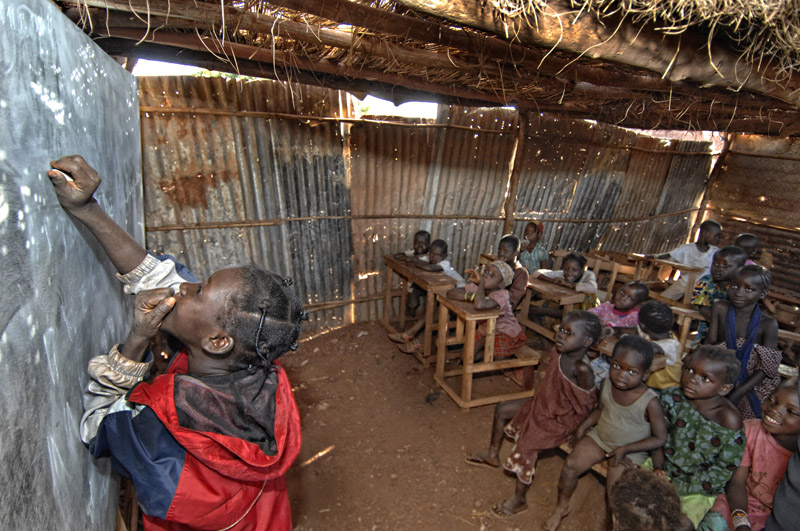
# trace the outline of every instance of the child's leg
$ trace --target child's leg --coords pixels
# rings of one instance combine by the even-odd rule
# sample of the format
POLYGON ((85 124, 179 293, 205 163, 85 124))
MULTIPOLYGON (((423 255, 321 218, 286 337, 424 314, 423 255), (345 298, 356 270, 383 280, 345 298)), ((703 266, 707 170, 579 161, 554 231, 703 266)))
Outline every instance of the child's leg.
POLYGON ((512 497, 500 503, 493 505, 491 509, 496 516, 503 517, 509 517, 521 513, 527 509, 527 505, 526 496, 530 486, 517 479, 516 481, 515 492, 512 497))
POLYGON ((563 518, 568 514, 570 509, 569 502, 581 475, 588 471, 593 465, 605 459, 605 451, 596 444, 594 440, 589 437, 583 437, 576 444, 573 450, 568 456, 562 469, 558 486, 558 497, 557 506, 546 522, 545 529, 549 531, 553 531, 558 528, 563 518))
POLYGON ((490 444, 488 451, 475 453, 466 458, 469 463, 476 464, 482 464, 496 467, 500 465, 499 456, 499 452, 504 436, 504 428, 528 399, 520 399, 498 403, 495 409, 492 428, 490 444))
POLYGON ((420 304, 421 296, 423 291, 420 287, 415 284, 411 284, 411 289, 406 299, 406 313, 407 317, 413 317, 416 315, 416 311, 420 304))
POLYGON ((485 345, 485 336, 480 339, 475 341, 474 346, 474 350, 473 363, 477 363, 483 360, 483 352, 485 345))

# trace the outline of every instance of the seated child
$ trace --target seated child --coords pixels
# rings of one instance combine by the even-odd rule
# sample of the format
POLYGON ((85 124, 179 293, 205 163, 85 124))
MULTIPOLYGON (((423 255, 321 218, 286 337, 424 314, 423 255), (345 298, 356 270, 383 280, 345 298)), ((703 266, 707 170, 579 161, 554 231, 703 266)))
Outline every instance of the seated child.
POLYGON ((672 332, 674 317, 672 310, 668 304, 660 301, 647 301, 641 308, 638 314, 640 335, 652 342, 656 350, 656 359, 664 355, 665 366, 658 370, 653 370, 646 382, 647 386, 653 388, 661 390, 680 385, 680 380, 682 369, 682 362, 679 356, 681 345, 672 332))
MULTIPOLYGON (((666 259, 693 267, 703 268, 709 274, 714 254, 720 249, 716 246, 719 242, 723 227, 718 222, 711 220, 706 220, 701 224, 699 233, 695 242, 682 245, 668 253, 656 256, 657 258, 666 259)), ((662 292, 662 296, 676 300, 681 299, 687 287, 687 277, 683 276, 662 292)))
POLYGON ((759 265, 743 266, 728 287, 729 301, 721 300, 714 303, 709 331, 705 341, 709 344, 719 344, 735 352, 743 368, 736 385, 729 398, 738 407, 743 418, 761 418, 761 402, 772 394, 780 384, 779 366, 782 360, 782 353, 777 348, 778 323, 775 319, 762 313, 758 303, 766 295, 771 279, 769 271, 759 265))
POLYGON ((708 323, 711 319, 711 305, 718 300, 728 300, 727 288, 745 262, 746 254, 741 248, 734 246, 727 246, 718 251, 714 256, 711 274, 701 276, 695 285, 691 302, 706 320, 699 322, 695 344, 702 342, 705 338, 708 330, 708 323))
POLYGON ((84 393, 84 414, 80 426, 81 439, 95 458, 109 456, 117 474, 132 479, 147 529, 291 529, 291 514, 284 475, 300 451, 300 419, 289 381, 276 358, 297 347, 301 320, 307 317, 288 280, 253 265, 220 270, 200 284, 190 272, 170 258, 158 258, 150 254, 106 215, 92 196, 100 181, 96 172, 78 155, 51 162, 53 167, 72 176, 72 182, 55 170, 48 173, 62 206, 93 233, 117 269, 128 293, 138 292, 134 306, 134 323, 125 344, 112 347, 108 355, 98 356, 89 362, 90 381, 84 393), (150 370, 152 355, 146 348, 159 329, 169 333, 185 345, 166 371, 148 383, 141 382, 150 370))
POLYGON ((612 302, 605 302, 589 310, 600 318, 604 326, 604 335, 614 335, 619 336, 634 333, 638 324, 639 305, 649 297, 649 289, 643 282, 633 281, 624 285, 616 293, 612 302))
MULTIPOLYGON (((447 257, 448 253, 448 248, 447 244, 444 240, 438 239, 430 243, 429 252, 429 263, 421 260, 412 263, 413 266, 426 271, 437 272, 442 272, 452 278, 456 281, 456 287, 465 287, 465 281, 461 275, 453 269, 447 257)), ((425 320, 421 319, 404 332, 389 334, 389 338, 396 343, 401 343, 398 348, 405 353, 421 352, 423 347, 421 342, 416 337, 425 325, 425 320)))
MULTIPOLYGON (((564 257, 561 270, 557 271, 545 269, 539 270, 534 273, 534 277, 562 286, 573 289, 578 292, 585 293, 586 296, 579 309, 587 310, 593 308, 599 304, 596 294, 597 290, 597 279, 593 272, 586 269, 587 259, 579 253, 571 253, 564 257)), ((542 313, 555 317, 561 317, 561 312, 559 308, 531 307, 532 313, 542 313)))
MULTIPOLYGON (((412 249, 396 254, 394 258, 412 265, 421 263, 425 263, 429 261, 429 251, 431 239, 430 232, 423 230, 415 232, 412 249)), ((423 291, 420 287, 413 283, 408 286, 408 295, 406 299, 406 315, 413 318, 416 314, 416 311, 419 306, 423 291)))
POLYGON ((608 502, 612 518, 612 531, 674 531, 682 529, 680 499, 674 486, 664 479, 650 471, 632 467, 624 472, 609 490, 608 502))
POLYGON ((606 488, 611 488, 624 470, 632 465, 641 465, 648 457, 648 452, 662 446, 666 440, 666 428, 664 416, 657 394, 646 386, 644 381, 650 374, 649 368, 653 358, 653 345, 645 339, 634 335, 624 335, 615 345, 612 355, 609 375, 602 388, 599 404, 578 427, 575 433, 577 442, 562 468, 558 486, 558 500, 556 508, 546 522, 545 529, 555 531, 570 510, 570 499, 577 485, 579 477, 596 464, 610 457, 606 488))
POLYGON ((543 233, 543 223, 531 221, 527 223, 524 231, 523 240, 524 245, 519 255, 519 260, 527 270, 529 274, 533 274, 537 270, 550 267, 550 257, 548 252, 539 242, 543 233))
POLYGON ((526 495, 532 481, 538 456, 541 451, 554 448, 567 441, 578 426, 596 405, 597 397, 593 375, 586 352, 600 337, 602 324, 596 316, 584 311, 575 311, 569 313, 561 323, 543 380, 535 396, 529 400, 524 399, 499 403, 495 409, 490 445, 488 451, 474 454, 466 458, 469 464, 499 467, 499 452, 504 434, 514 440, 514 446, 503 467, 517 477, 514 496, 502 502, 494 505, 491 510, 497 517, 510 517, 527 509, 526 495))
POLYGON ((729 482, 725 494, 720 494, 703 522, 711 529, 738 529, 740 525, 756 531, 764 529, 767 518, 772 511, 774 494, 785 472, 790 458, 797 449, 797 442, 800 431, 800 406, 797 393, 797 382, 793 379, 781 385, 764 403, 764 414, 761 420, 755 419, 745 420, 746 446, 744 456, 741 463, 729 482))
POLYGON ((741 248, 747 253, 748 257, 745 265, 761 265, 767 269, 771 269, 773 265, 773 259, 770 253, 759 249, 759 241, 756 235, 748 233, 742 233, 737 236, 734 242, 734 245, 741 248))
MULTIPOLYGON (((476 309, 489 309, 499 307, 504 313, 496 319, 494 348, 494 359, 502 359, 511 357, 526 343, 527 337, 524 330, 516 319, 510 300, 510 295, 506 287, 511 284, 514 274, 510 266, 502 260, 496 260, 486 266, 478 284, 470 283, 463 288, 451 288, 445 295, 449 299, 473 301, 476 309)), ((476 330, 475 345, 475 362, 481 361, 484 347, 486 332, 486 323, 481 323, 476 330)))
MULTIPOLYGON (((512 282, 508 289, 510 296, 511 306, 515 309, 520 303, 526 292, 529 275, 527 270, 517 259, 520 248, 520 242, 518 238, 510 233, 502 237, 498 244, 497 260, 505 261, 512 269, 514 274, 512 282)), ((476 270, 467 268, 466 273, 467 281, 476 284, 479 282, 480 276, 476 270)))
POLYGON ((664 390, 659 397, 666 419, 668 435, 664 448, 653 452, 652 465, 656 472, 666 476, 676 487, 681 498, 682 511, 696 527, 711 507, 717 495, 721 493, 742 459, 745 445, 745 435, 741 418, 737 409, 725 398, 732 389, 740 370, 738 360, 725 349, 703 345, 687 356, 684 361, 680 387, 664 390))

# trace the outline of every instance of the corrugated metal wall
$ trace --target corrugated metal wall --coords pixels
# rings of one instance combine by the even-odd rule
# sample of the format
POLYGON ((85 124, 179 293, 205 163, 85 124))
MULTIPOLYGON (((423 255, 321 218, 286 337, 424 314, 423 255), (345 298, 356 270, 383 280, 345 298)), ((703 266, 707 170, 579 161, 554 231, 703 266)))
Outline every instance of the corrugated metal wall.
MULTIPOLYGON (((454 267, 459 270, 476 265, 480 253, 494 251, 501 232, 519 128, 519 114, 513 109, 442 107, 436 122, 410 121, 404 124, 316 121, 312 117, 350 117, 349 103, 344 93, 267 81, 190 78, 142 78, 141 92, 147 246, 177 252, 201 277, 227 265, 252 261, 295 278, 298 291, 313 311, 311 328, 329 328, 347 322, 378 319, 382 313, 385 272, 382 255, 409 248, 415 231, 425 229, 448 242, 454 267)), ((685 241, 707 178, 711 158, 707 142, 663 141, 611 126, 533 115, 528 124, 523 168, 519 179, 515 234, 522 235, 526 218, 554 219, 546 227, 544 243, 550 248, 626 250, 660 252, 685 241), (680 152, 704 152, 704 156, 683 156, 680 152)))
MULTIPOLYGON (((307 304, 351 299, 352 241, 348 218, 350 207, 340 125, 334 122, 312 122, 276 117, 246 115, 241 112, 278 112, 332 117, 341 113, 339 92, 298 85, 288 85, 266 82, 241 82, 222 78, 172 77, 141 79, 142 134, 147 247, 177 253, 202 279, 221 267, 253 262, 292 278, 307 304), (196 223, 202 227, 214 224, 220 228, 185 227, 196 223)), ((343 320, 346 309, 341 307, 312 314, 311 327, 330 327, 343 320)))
POLYGON ((800 296, 800 203, 800 144, 789 139, 778 139, 758 136, 738 135, 731 139, 729 150, 725 156, 719 178, 710 185, 706 198, 709 218, 719 220, 723 225, 723 244, 732 243, 736 235, 745 232, 752 233, 759 237, 761 247, 773 255, 773 285, 800 296))

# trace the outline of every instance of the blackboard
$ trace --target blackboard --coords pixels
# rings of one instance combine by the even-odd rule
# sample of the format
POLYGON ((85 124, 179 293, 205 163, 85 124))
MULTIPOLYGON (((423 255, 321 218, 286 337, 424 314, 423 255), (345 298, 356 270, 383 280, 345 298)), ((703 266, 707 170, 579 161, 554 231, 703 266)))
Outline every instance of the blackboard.
POLYGON ((142 242, 141 157, 137 82, 47 0, 0 0, 0 231, 0 405, 5 425, 0 431, 0 529, 31 530, 63 529, 114 530, 118 486, 107 462, 94 462, 80 441, 78 431, 82 411, 81 390, 86 385, 86 361, 124 339, 129 326, 131 301, 122 293, 111 266, 94 240, 61 210, 46 174, 49 161, 73 153, 82 154, 104 179, 97 198, 115 220, 142 242))

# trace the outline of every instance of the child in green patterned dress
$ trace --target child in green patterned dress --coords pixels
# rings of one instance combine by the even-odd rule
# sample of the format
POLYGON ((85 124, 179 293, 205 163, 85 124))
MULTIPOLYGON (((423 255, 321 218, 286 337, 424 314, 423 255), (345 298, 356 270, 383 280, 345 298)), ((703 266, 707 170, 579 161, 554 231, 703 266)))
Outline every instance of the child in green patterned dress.
POLYGON ((724 397, 732 390, 740 371, 740 364, 732 352, 719 347, 701 346, 684 360, 680 386, 664 390, 660 397, 668 428, 667 441, 663 448, 653 452, 652 463, 655 472, 666 476, 676 487, 679 493, 684 514, 697 526, 738 467, 744 454, 745 438, 742 420, 737 408, 724 397))

